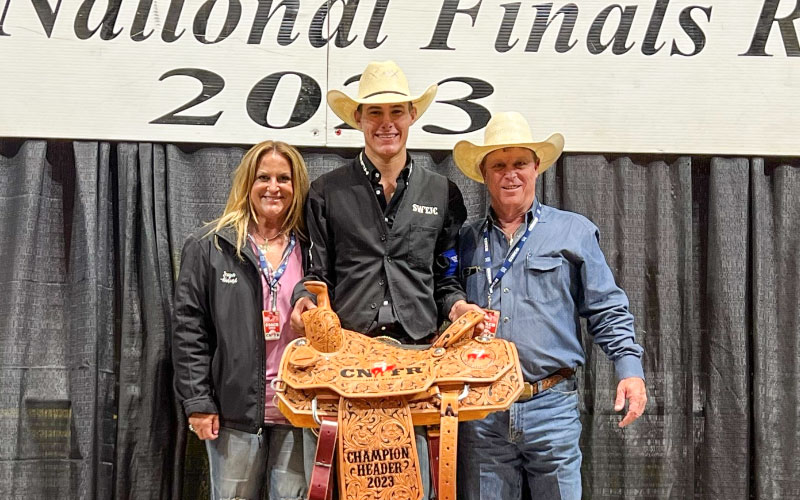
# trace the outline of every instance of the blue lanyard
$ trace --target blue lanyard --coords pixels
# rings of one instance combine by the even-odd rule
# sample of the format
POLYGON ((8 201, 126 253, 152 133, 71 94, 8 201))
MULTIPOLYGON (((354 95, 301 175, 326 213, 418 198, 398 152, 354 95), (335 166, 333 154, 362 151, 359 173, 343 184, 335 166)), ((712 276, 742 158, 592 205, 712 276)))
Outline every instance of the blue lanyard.
POLYGON ((290 239, 288 247, 284 252, 283 258, 277 270, 272 273, 272 268, 265 255, 258 246, 251 235, 248 236, 255 246, 259 257, 260 266, 269 286, 271 295, 271 309, 273 312, 277 310, 277 295, 280 279, 284 273, 288 265, 289 258, 296 244, 294 232, 290 232, 290 239))
POLYGON ((536 206, 534 216, 520 239, 508 252, 498 272, 492 280, 492 262, 489 241, 489 220, 484 226, 483 236, 484 242, 484 264, 488 284, 489 282, 487 308, 491 309, 492 296, 494 288, 498 285, 517 257, 539 219, 541 214, 541 206, 537 202, 536 206))

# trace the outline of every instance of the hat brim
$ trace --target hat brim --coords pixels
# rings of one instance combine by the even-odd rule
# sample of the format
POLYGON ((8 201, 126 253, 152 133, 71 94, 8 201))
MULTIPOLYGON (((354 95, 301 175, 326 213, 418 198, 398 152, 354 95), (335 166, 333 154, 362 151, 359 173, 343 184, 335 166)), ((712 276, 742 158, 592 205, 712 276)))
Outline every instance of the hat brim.
POLYGON ((453 159, 457 166, 467 177, 480 183, 484 183, 484 179, 480 171, 480 164, 487 155, 493 151, 504 148, 517 147, 530 149, 535 152, 540 162, 537 170, 540 175, 556 162, 563 151, 564 143, 564 137, 556 132, 544 141, 540 142, 497 144, 480 146, 464 140, 457 143, 453 151, 453 159))
POLYGON ((433 84, 426 89, 420 96, 405 96, 395 93, 384 93, 362 99, 353 99, 342 92, 337 90, 332 90, 327 93, 327 102, 332 111, 344 122, 355 129, 362 130, 355 118, 354 114, 359 105, 376 104, 389 104, 411 102, 416 109, 416 119, 419 119, 433 102, 438 88, 438 84, 433 84))

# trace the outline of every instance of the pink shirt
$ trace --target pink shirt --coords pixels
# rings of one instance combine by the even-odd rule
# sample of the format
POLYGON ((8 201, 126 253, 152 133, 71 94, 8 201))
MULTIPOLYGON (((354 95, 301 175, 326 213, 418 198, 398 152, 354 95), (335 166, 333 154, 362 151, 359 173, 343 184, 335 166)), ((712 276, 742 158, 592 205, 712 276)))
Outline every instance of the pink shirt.
MULTIPOLYGON (((279 281, 279 286, 277 294, 277 308, 280 314, 281 334, 279 339, 266 341, 266 370, 265 415, 264 419, 265 423, 289 424, 287 420, 282 415, 273 402, 274 392, 271 387, 270 383, 277 375, 282 355, 287 345, 299 336, 292 329, 290 325, 290 316, 292 311, 291 298, 294 286, 303 277, 301 252, 299 242, 289 256, 287 267, 279 281)), ((270 309, 271 299, 271 291, 264 273, 259 269, 261 277, 264 302, 262 308, 270 309)), ((258 256, 258 251, 251 241, 254 253, 258 256)))

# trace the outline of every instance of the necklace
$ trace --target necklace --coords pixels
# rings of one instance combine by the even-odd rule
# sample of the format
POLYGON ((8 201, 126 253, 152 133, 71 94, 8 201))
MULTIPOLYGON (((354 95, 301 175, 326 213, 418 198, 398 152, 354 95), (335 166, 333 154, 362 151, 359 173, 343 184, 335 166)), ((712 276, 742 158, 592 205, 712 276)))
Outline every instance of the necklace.
POLYGON ((253 232, 260 238, 264 240, 262 244, 256 243, 256 246, 260 249, 262 253, 266 254, 269 248, 269 242, 270 242, 280 237, 285 233, 281 232, 277 233, 276 235, 270 238, 262 237, 257 231, 253 232))

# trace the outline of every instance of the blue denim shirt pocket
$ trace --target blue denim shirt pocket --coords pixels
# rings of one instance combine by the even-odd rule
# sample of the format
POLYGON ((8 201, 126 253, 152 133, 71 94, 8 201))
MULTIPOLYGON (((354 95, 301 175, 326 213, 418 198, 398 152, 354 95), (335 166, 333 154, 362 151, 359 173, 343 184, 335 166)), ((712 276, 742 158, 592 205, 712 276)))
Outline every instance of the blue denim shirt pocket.
POLYGON ((545 303, 555 301, 562 297, 563 291, 562 279, 563 267, 563 260, 559 257, 547 257, 535 256, 528 254, 525 265, 526 269, 525 277, 528 299, 540 303, 545 303))

